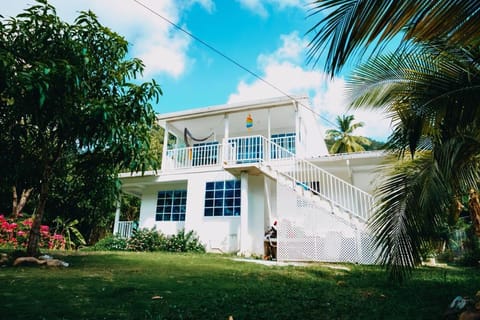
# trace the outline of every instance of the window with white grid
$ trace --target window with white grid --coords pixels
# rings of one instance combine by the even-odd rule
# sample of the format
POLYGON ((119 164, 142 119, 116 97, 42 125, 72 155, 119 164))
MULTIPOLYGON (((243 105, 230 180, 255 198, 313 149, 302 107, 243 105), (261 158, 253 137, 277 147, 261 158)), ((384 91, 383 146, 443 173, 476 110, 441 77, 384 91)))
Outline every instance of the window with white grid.
POLYGON ((156 217, 156 221, 185 221, 186 204, 187 194, 187 190, 167 190, 165 191, 159 191, 157 198, 156 217))
POLYGON ((204 208, 204 216, 240 216, 241 196, 241 185, 240 180, 228 180, 226 181, 221 181, 207 182, 206 186, 204 208))

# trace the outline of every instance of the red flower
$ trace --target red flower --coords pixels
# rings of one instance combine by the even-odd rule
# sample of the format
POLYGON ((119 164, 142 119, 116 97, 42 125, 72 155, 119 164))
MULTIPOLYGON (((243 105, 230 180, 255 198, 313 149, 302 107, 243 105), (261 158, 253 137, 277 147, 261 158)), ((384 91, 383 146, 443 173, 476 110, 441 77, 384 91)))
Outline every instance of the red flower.
POLYGON ((53 239, 55 240, 59 240, 59 241, 63 240, 63 236, 60 234, 54 234, 53 239))
POLYGON ((26 220, 22 221, 22 224, 25 226, 31 227, 33 223, 33 221, 30 217, 29 219, 24 219, 26 220))

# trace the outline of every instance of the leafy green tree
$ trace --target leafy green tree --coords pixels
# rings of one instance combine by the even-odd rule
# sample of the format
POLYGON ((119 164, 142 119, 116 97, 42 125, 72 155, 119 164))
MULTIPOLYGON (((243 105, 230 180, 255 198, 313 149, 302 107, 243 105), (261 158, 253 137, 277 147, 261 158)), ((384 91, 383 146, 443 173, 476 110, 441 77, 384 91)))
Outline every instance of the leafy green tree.
POLYGON ((117 169, 104 159, 90 155, 71 154, 59 160, 55 174, 51 182, 49 197, 45 208, 44 223, 51 224, 57 215, 66 220, 73 220, 77 219, 79 223, 77 227, 89 244, 94 243, 112 228, 116 202, 120 187, 116 174, 117 169))
POLYGON ((387 175, 377 194, 377 209, 370 225, 377 236, 377 243, 382 253, 382 261, 395 279, 403 280, 421 260, 422 248, 431 247, 437 240, 457 195, 463 194, 471 187, 478 188, 480 158, 480 68, 478 64, 480 57, 480 30, 476 27, 480 22, 478 1, 438 1, 434 2, 416 1, 341 1, 315 1, 314 14, 329 11, 311 31, 315 33, 310 49, 310 59, 318 59, 323 50, 327 50, 326 67, 332 76, 357 54, 373 50, 364 64, 355 70, 347 82, 354 107, 367 107, 381 110, 390 115, 394 124, 394 131, 387 144, 400 155, 400 162, 395 164, 387 175), (399 46, 389 54, 381 53, 385 46, 398 38, 402 39, 399 46))
POLYGON ((34 213, 35 217, 26 253, 34 255, 38 252, 39 229, 55 173, 62 159, 72 154, 99 159, 113 168, 128 168, 133 171, 142 171, 151 166, 156 167, 156 160, 149 155, 149 132, 155 120, 155 115, 150 101, 159 97, 161 89, 154 81, 137 84, 132 82, 142 71, 144 66, 140 60, 127 58, 128 43, 124 38, 99 23, 93 12, 81 12, 72 25, 60 20, 52 6, 42 0, 14 18, 4 19, 0 25, 0 121, 2 154, 0 168, 10 176, 27 176, 19 173, 24 169, 32 172, 25 180, 29 187, 33 187, 38 199, 34 213))
POLYGON ((347 153, 354 152, 365 151, 364 145, 370 145, 371 143, 369 139, 361 136, 356 136, 352 133, 357 129, 364 126, 364 123, 362 122, 353 123, 354 119, 354 115, 343 115, 342 117, 338 116, 336 117, 337 127, 336 129, 331 129, 327 130, 327 139, 333 140, 333 143, 329 150, 331 154, 338 153, 347 153))

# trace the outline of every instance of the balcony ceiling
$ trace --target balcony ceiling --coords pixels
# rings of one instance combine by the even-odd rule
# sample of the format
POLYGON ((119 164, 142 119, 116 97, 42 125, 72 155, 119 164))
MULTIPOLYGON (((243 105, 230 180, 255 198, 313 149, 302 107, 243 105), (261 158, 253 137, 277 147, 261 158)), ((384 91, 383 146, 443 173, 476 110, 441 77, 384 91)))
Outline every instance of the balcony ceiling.
POLYGON ((292 101, 283 99, 282 103, 259 104, 223 106, 195 109, 188 111, 162 115, 159 116, 159 122, 162 127, 168 122, 168 130, 181 138, 186 127, 195 138, 203 138, 208 136, 213 133, 216 141, 220 140, 224 137, 225 114, 228 114, 229 124, 229 136, 242 136, 254 134, 266 134, 268 129, 268 118, 270 109, 270 121, 272 133, 295 131, 295 121, 296 107, 292 101), (246 126, 246 118, 250 114, 253 120, 253 125, 249 131, 246 126))

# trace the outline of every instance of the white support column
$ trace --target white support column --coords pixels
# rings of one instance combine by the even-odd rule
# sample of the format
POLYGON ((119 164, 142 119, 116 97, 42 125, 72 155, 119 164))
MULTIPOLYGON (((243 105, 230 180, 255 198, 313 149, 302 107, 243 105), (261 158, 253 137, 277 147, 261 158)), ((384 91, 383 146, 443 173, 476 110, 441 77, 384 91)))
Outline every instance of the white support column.
POLYGON ((240 236, 240 253, 246 256, 250 256, 251 251, 250 244, 249 227, 248 229, 249 219, 249 214, 248 191, 248 172, 241 172, 241 213, 240 236))
POLYGON ((161 169, 164 170, 166 164, 166 160, 168 149, 168 138, 169 134, 168 127, 168 123, 165 123, 164 139, 163 143, 162 160, 161 169))
POLYGON ((229 116, 230 115, 226 114, 224 116, 224 138, 227 139, 229 138, 229 116))
POLYGON ((269 107, 267 115, 267 142, 268 140, 266 151, 265 158, 268 163, 270 161, 271 151, 270 153, 271 146, 270 148, 271 136, 271 110, 269 107))
POLYGON ((267 126, 267 139, 271 139, 271 110, 269 107, 268 111, 267 126))
POLYGON ((222 155, 223 159, 221 159, 221 163, 227 164, 226 163, 229 158, 229 146, 228 142, 229 136, 229 115, 226 113, 224 116, 224 135, 223 144, 222 146, 223 150, 222 155))
POLYGON ((301 150, 302 151, 300 151, 300 141, 303 139, 301 131, 301 124, 302 126, 298 105, 296 101, 293 102, 293 103, 295 107, 295 134, 295 155, 296 159, 299 152, 301 153, 300 156, 304 158, 304 153, 303 146, 301 150))
POLYGON ((117 202, 115 214, 114 227, 113 231, 113 235, 117 234, 119 230, 120 213, 121 209, 121 195, 118 197, 120 197, 117 202))

